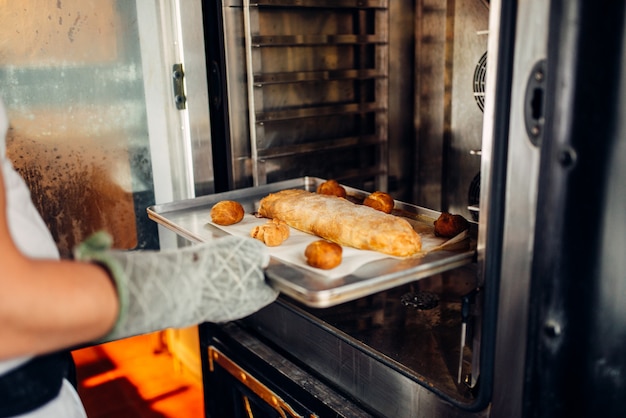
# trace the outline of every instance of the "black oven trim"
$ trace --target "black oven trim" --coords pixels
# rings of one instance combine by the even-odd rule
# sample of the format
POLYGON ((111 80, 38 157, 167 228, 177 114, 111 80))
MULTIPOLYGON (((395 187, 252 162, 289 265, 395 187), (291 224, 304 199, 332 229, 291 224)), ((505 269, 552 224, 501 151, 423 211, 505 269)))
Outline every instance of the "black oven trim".
MULTIPOLYGON (((377 416, 356 400, 346 397, 324 382, 311 375, 266 345, 255 336, 248 334, 239 322, 220 325, 207 323, 199 325, 200 347, 200 354, 202 366, 206 417, 221 416, 215 412, 220 408, 216 403, 222 401, 211 394, 211 385, 225 385, 224 377, 231 374, 227 373, 217 376, 211 370, 211 365, 208 357, 211 346, 218 350, 288 404, 296 411, 312 417, 373 418, 377 416)), ((241 390, 253 396, 248 389, 239 384, 241 390)), ((229 379, 231 384, 239 383, 229 379)))

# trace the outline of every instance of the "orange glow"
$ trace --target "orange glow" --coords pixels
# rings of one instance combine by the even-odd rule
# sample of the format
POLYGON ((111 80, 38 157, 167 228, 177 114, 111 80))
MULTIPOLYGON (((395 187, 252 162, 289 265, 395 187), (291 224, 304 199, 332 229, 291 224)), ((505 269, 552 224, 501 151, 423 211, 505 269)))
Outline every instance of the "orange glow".
POLYGON ((175 360, 168 352, 162 341, 160 333, 154 333, 81 349, 73 352, 76 365, 80 394, 89 418, 158 417, 199 417, 204 416, 203 394, 201 382, 177 365, 175 360))

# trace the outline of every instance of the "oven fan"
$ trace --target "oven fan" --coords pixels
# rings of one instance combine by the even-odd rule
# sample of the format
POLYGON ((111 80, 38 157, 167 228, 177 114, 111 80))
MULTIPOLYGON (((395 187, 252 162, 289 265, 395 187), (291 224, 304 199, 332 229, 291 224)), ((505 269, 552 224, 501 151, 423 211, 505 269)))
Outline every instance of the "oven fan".
POLYGON ((486 69, 487 55, 486 51, 479 60, 474 72, 473 83, 473 87, 474 97, 478 106, 482 112, 484 110, 485 88, 486 69))
MULTIPOLYGON (((479 208, 480 196, 480 171, 473 179, 470 184, 468 195, 468 206, 471 208, 479 208)), ((472 216, 473 220, 477 222, 479 219, 479 210, 475 209, 474 210, 470 209, 470 212, 472 216)))

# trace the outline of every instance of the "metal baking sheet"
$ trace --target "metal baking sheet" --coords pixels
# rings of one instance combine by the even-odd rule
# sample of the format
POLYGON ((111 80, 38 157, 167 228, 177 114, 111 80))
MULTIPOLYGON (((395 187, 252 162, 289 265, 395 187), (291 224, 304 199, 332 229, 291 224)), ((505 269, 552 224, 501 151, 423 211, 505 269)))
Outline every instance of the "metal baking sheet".
MULTIPOLYGON (((367 263, 350 274, 332 279, 304 268, 272 258, 266 270, 266 278, 271 285, 281 292, 308 306, 319 308, 329 307, 369 295, 471 263, 475 256, 475 242, 470 229, 469 237, 456 245, 448 246, 430 252, 419 258, 411 258, 403 259, 388 257, 367 263)), ((180 235, 194 242, 203 242, 228 234, 209 223, 211 206, 222 200, 235 200, 241 203, 248 214, 256 212, 261 199, 271 193, 286 189, 298 188, 313 191, 324 179, 312 177, 303 177, 295 179, 164 204, 154 205, 147 209, 149 218, 180 235)), ((393 214, 407 218, 412 224, 420 226, 420 235, 432 233, 432 223, 439 216, 439 212, 396 201, 393 214)), ((356 203, 360 202, 370 193, 345 186, 348 194, 348 198, 356 203)))

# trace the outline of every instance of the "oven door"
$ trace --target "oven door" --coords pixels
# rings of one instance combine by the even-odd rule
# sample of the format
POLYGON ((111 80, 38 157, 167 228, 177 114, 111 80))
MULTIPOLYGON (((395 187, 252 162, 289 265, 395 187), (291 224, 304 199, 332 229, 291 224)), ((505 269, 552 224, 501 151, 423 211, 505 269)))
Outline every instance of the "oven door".
POLYGON ((252 335, 242 326, 233 323, 223 326, 204 324, 200 326, 201 357, 204 377, 205 409, 207 417, 231 417, 235 418, 252 417, 268 418, 315 417, 336 417, 367 418, 373 416, 362 407, 337 392, 301 367, 294 364, 284 355, 252 335))

